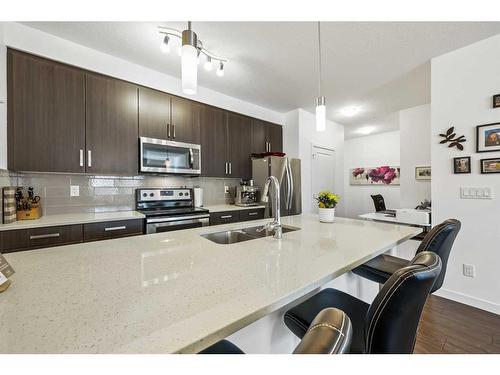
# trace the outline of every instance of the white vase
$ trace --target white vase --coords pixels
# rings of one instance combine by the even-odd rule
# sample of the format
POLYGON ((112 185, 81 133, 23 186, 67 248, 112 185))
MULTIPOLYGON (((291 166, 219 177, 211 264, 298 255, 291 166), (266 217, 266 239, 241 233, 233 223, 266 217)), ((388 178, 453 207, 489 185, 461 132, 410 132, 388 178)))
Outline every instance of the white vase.
POLYGON ((320 222, 329 223, 330 223, 334 222, 335 214, 335 208, 319 208, 319 218, 320 222))

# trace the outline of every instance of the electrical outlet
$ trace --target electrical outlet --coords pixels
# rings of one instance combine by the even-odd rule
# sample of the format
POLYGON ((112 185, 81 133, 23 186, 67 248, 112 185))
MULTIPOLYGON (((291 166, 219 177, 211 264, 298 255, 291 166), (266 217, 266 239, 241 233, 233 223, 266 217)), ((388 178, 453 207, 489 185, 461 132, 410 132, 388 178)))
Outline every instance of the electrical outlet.
POLYGON ((467 277, 475 277, 475 268, 473 265, 463 264, 463 275, 467 277))
POLYGON ((78 197, 79 195, 79 186, 77 185, 71 185, 70 188, 70 196, 73 197, 78 197))
POLYGON ((229 186, 224 186, 224 193, 227 194, 229 193, 229 186))

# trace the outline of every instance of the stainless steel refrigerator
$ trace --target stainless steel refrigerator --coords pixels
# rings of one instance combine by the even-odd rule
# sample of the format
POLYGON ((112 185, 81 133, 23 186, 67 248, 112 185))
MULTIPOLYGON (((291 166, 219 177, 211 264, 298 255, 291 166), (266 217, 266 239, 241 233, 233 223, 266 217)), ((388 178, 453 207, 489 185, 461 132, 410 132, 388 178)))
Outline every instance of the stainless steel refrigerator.
MULTIPOLYGON (((264 189, 264 186, 269 176, 275 176, 280 183, 280 201, 281 215, 283 216, 300 214, 302 212, 301 191, 301 160, 292 158, 272 156, 261 158, 252 158, 252 175, 255 185, 259 186, 261 193, 264 189)), ((265 212, 266 217, 270 217, 274 214, 271 211, 271 199, 270 199, 265 212)))

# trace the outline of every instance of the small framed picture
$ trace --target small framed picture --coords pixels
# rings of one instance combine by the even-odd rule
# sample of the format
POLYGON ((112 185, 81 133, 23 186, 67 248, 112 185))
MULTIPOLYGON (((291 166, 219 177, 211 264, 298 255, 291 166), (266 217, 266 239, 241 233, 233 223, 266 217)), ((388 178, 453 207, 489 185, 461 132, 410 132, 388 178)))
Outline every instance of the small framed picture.
POLYGON ((500 151, 500 123, 493 123, 491 124, 480 125, 476 127, 476 152, 483 152, 500 151))
POLYGON ((415 170, 415 179, 418 180, 430 180, 431 178, 431 167, 429 166, 422 166, 420 167, 416 167, 415 170))
POLYGON ((454 174, 464 174, 471 173, 471 158, 469 157, 457 157, 453 159, 454 163, 454 174))
POLYGON ((498 94, 493 96, 493 108, 496 108, 500 107, 500 94, 498 94))
POLYGON ((481 173, 484 174, 496 173, 500 173, 500 158, 491 158, 489 159, 482 159, 480 160, 481 168, 481 173))

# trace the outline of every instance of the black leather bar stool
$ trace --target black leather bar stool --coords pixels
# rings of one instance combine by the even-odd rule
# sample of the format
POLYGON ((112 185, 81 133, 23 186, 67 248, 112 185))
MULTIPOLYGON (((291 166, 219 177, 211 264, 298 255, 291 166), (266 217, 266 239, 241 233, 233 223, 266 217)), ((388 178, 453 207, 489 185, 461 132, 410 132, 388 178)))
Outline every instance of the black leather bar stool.
POLYGON ((414 347, 417 329, 423 308, 429 293, 441 270, 441 262, 439 256, 431 252, 421 252, 415 256, 408 266, 397 271, 389 278, 370 305, 350 295, 335 289, 325 289, 285 313, 284 320, 286 325, 294 334, 300 338, 304 336, 317 312, 329 307, 333 307, 343 310, 351 319, 353 332, 353 336, 350 353, 361 353, 412 354, 414 347))
MULTIPOLYGON (((416 254, 426 251, 430 251, 438 254, 441 259, 442 265, 441 273, 438 278, 431 291, 431 294, 441 287, 444 281, 449 255, 456 237, 461 227, 460 221, 453 219, 449 219, 431 229, 424 238, 418 248, 416 254)), ((408 260, 386 254, 383 254, 375 258, 352 270, 352 272, 360 276, 383 285, 395 271, 410 264, 408 260)))
MULTIPOLYGON (((352 327, 350 319, 343 311, 333 308, 328 308, 319 312, 315 318, 299 344, 292 354, 342 354, 349 351, 352 337, 352 327)), ((242 350, 228 340, 221 340, 198 354, 245 354, 242 350)))

